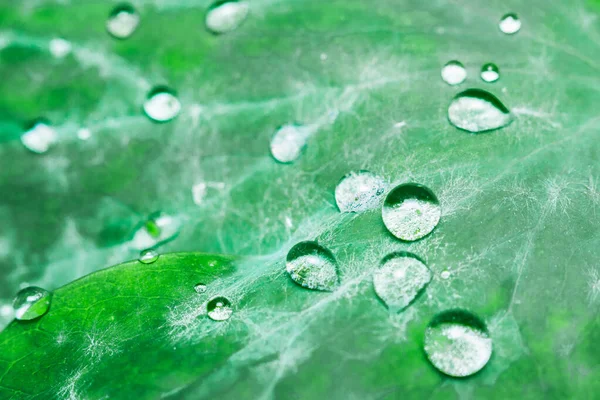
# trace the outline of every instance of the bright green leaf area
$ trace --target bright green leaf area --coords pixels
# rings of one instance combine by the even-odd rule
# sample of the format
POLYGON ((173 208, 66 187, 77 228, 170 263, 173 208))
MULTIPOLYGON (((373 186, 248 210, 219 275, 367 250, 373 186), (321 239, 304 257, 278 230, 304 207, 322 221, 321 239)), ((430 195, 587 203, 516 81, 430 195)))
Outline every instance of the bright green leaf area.
POLYGON ((0 0, 0 218, 0 296, 4 310, 23 283, 55 290, 50 312, 35 322, 12 322, 0 335, 0 398, 100 399, 105 398, 346 399, 447 398, 594 398, 600 391, 600 269, 598 261, 600 214, 600 4, 596 1, 363 1, 251 0, 249 17, 236 31, 216 37, 202 26, 208 0, 132 0, 142 16, 138 30, 127 40, 114 40, 105 31, 105 22, 114 1, 0 0), (395 185, 413 180, 432 189, 442 204, 441 222, 430 235, 414 243, 401 243, 385 230, 379 209, 359 214, 340 214, 334 203, 334 187, 347 172, 367 169, 395 185), (493 340, 493 358, 479 374, 466 379, 447 378, 430 366, 423 352, 423 330, 437 312, 458 307, 469 309, 485 320, 493 340), (406 311, 392 315, 373 293, 372 274, 386 254, 403 250, 418 254, 433 272, 433 281, 406 311), (449 125, 447 107, 456 94, 471 87, 489 90, 514 113, 511 126, 483 134, 468 134, 449 125), (337 257, 341 284, 334 292, 315 292, 298 287, 285 273, 286 251, 302 240, 317 240, 337 257), (155 210, 179 217, 183 224, 176 238, 159 246, 160 258, 155 264, 127 263, 72 281, 102 268, 138 258, 134 233, 155 210), (269 155, 269 141, 278 127, 291 122, 316 127, 298 161, 284 166, 269 155), (154 124, 142 114, 142 103, 151 87, 166 84, 178 92, 182 113, 170 123, 154 124), (46 154, 32 154, 18 140, 28 121, 45 116, 56 128, 59 140, 46 154), (228 296, 235 310, 226 322, 211 321, 205 314, 205 302, 214 295, 228 296), (440 79, 441 66, 454 58, 464 64, 469 74, 465 83, 453 88, 440 79), (497 22, 507 12, 516 12, 524 24, 516 35, 503 35, 497 22), (480 67, 489 61, 499 65, 500 81, 485 84, 479 77, 480 67), (53 38, 67 39, 73 48, 62 58, 52 55, 50 45, 53 38), (236 255, 234 260, 192 253, 164 254, 187 251, 236 255), (203 279, 209 288, 203 295, 192 288, 203 279), (83 127, 92 133, 86 141, 77 136, 83 127))

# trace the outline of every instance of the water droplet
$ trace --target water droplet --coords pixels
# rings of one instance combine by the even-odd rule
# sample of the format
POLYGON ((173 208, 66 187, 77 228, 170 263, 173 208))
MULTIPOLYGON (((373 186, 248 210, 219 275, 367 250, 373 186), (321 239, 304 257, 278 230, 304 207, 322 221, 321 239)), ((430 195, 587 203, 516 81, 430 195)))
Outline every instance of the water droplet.
POLYGON ((311 133, 311 131, 308 127, 288 124, 281 127, 277 130, 270 143, 270 148, 272 156, 278 161, 282 163, 289 163, 295 161, 300 155, 306 144, 307 140, 311 133))
POLYGON ((21 141, 26 148, 35 153, 41 154, 46 152, 57 140, 57 136, 56 131, 52 128, 47 120, 43 119, 40 119, 33 122, 21 137, 21 141))
POLYGON ((128 4, 122 4, 115 7, 110 13, 106 23, 106 28, 109 34, 118 39, 125 39, 130 37, 135 31, 140 21, 140 17, 134 7, 128 4))
POLYGON ((211 299, 207 304, 207 313, 210 318, 215 321, 223 321, 229 319, 233 313, 233 309, 230 302, 227 298, 220 296, 211 299))
POLYGON ((508 13, 501 18, 499 25, 501 31, 506 34, 514 34, 520 30, 521 26, 521 22, 516 13, 508 13))
POLYGON ((490 93, 481 89, 468 89, 455 96, 448 109, 448 117, 450 122, 456 127, 463 130, 475 133, 485 132, 501 128, 510 124, 513 119, 512 115, 509 110, 500 100, 490 93))
POLYGON ((151 249, 146 249, 148 250, 143 250, 140 254, 139 260, 140 262, 145 264, 149 264, 153 263, 158 260, 159 256, 159 255, 155 250, 151 249))
POLYGON ((441 75, 443 80, 450 85, 457 85, 461 83, 465 80, 467 76, 467 72, 462 63, 456 60, 452 60, 445 64, 441 71, 441 75))
POLYGON ((472 313, 462 310, 448 310, 437 315, 428 326, 425 333, 425 351, 430 362, 439 370, 447 375, 455 377, 464 377, 474 374, 483 368, 490 359, 492 351, 492 342, 485 323, 472 313))
POLYGON ((164 86, 159 86, 152 89, 149 93, 143 107, 147 116, 154 121, 159 122, 166 122, 171 120, 177 116, 181 109, 181 104, 175 92, 169 88, 164 86))
POLYGON ((51 54, 56 58, 63 58, 69 54, 72 50, 72 44, 68 41, 64 39, 60 38, 53 38, 49 43, 49 49, 51 54))
POLYGON ((382 210, 383 221, 388 230, 396 237, 405 241, 413 241, 421 238, 429 234, 437 225, 441 216, 441 208, 438 200, 433 192, 428 188, 422 185, 414 183, 406 183, 396 187, 389 193, 384 202, 382 210))
POLYGON ((399 311, 405 308, 416 298, 419 293, 423 291, 432 279, 432 275, 429 269, 416 255, 406 252, 391 253, 383 259, 381 267, 374 273, 373 278, 374 287, 377 294, 385 303, 389 309, 395 312, 399 311))
POLYGON ((207 289, 207 287, 206 285, 202 283, 199 283, 194 286, 194 290, 199 294, 205 293, 207 289))
POLYGON ((450 276, 450 272, 446 270, 442 271, 440 275, 442 279, 448 279, 450 276))
POLYGON ((179 234, 182 224, 180 217, 170 215, 162 212, 155 212, 148 216, 148 219, 138 228, 133 237, 131 243, 133 247, 139 250, 142 250, 155 247, 174 239, 179 234))
POLYGON ((481 77, 484 81, 489 83, 494 82, 498 80, 500 76, 499 72, 499 68, 495 64, 491 63, 487 63, 482 66, 481 73, 481 77))
POLYGON ((49 309, 51 301, 51 293, 44 289, 34 286, 30 286, 19 291, 16 296, 13 302, 13 306, 16 320, 30 320, 38 318, 47 313, 49 309))
POLYGON ((297 244, 289 251, 286 261, 286 269, 293 281, 302 286, 311 289, 328 291, 332 290, 337 286, 338 282, 337 263, 332 253, 327 249, 312 241, 305 241, 297 244))
POLYGON ((338 207, 341 212, 360 212, 376 208, 380 203, 382 196, 386 190, 387 184, 382 178, 367 171, 362 170, 357 172, 352 172, 344 176, 335 188, 335 199, 338 207))
POLYGON ((214 3, 208 10, 205 20, 206 28, 211 32, 217 34, 223 34, 235 30, 247 18, 249 11, 249 5, 246 1, 228 0, 221 0, 214 3))

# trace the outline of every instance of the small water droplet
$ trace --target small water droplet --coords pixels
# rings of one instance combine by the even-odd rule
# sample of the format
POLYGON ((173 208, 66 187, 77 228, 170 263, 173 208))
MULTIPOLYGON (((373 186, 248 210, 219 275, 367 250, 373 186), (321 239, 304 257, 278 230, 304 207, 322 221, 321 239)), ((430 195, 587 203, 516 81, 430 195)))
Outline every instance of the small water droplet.
POLYGON ((17 320, 30 320, 38 318, 47 313, 50 307, 51 299, 52 296, 50 292, 44 289, 34 286, 30 286, 19 291, 16 296, 13 302, 14 313, 17 320))
POLYGON ((57 136, 56 131, 52 128, 47 120, 43 119, 39 119, 30 124, 28 128, 21 136, 21 141, 27 149, 35 153, 42 154, 48 151, 48 150, 57 140, 57 136))
POLYGON ((311 289, 327 291, 333 290, 338 284, 337 263, 332 253, 327 249, 312 241, 305 241, 297 244, 289 251, 286 261, 286 268, 292 280, 296 283, 304 287, 311 289))
POLYGON ((450 276, 450 272, 446 270, 442 271, 440 275, 442 279, 448 279, 450 276))
POLYGON ((210 32, 217 34, 221 34, 233 31, 242 24, 247 17, 249 12, 249 5, 246 1, 230 0, 221 0, 214 3, 209 9, 206 15, 205 21, 206 27, 210 32))
POLYGON ((143 250, 140 254, 139 260, 140 262, 145 264, 149 264, 153 263, 158 260, 159 256, 158 252, 152 249, 146 249, 148 250, 143 250))
POLYGON ((416 255, 406 252, 398 252, 390 254, 383 259, 381 266, 373 275, 373 281, 375 290, 378 296, 383 300, 390 310, 397 312, 405 308, 416 298, 419 293, 423 291, 432 279, 432 275, 429 269, 416 255))
POLYGON ((181 104, 175 92, 169 88, 164 86, 159 86, 152 89, 149 93, 143 106, 145 114, 152 120, 158 122, 166 122, 171 120, 177 116, 181 109, 181 104))
POLYGON ((494 82, 498 80, 500 76, 499 72, 499 68, 495 64, 491 63, 487 63, 482 66, 481 73, 481 77, 484 81, 489 83, 494 82))
POLYGON ((421 238, 429 234, 437 225, 441 216, 441 208, 438 200, 434 193, 428 188, 423 185, 415 183, 406 183, 396 187, 389 193, 384 202, 382 210, 382 215, 383 221, 388 230, 396 237, 405 241, 413 241, 421 238))
POLYGON ((68 41, 64 39, 60 38, 53 38, 49 43, 49 49, 51 54, 56 58, 63 58, 69 54, 72 50, 72 44, 68 41))
POLYGON ((456 60, 452 60, 445 64, 441 71, 441 75, 443 80, 450 85, 457 85, 461 83, 465 80, 467 76, 467 72, 462 63, 456 60))
POLYGON ((207 289, 207 287, 206 285, 202 283, 199 283, 194 286, 194 290, 199 294, 205 293, 207 289))
POLYGON ((311 133, 311 131, 308 127, 297 125, 288 124, 281 127, 277 130, 271 141, 270 146, 271 153, 274 159, 282 163, 289 163, 297 160, 306 145, 307 140, 311 133))
POLYGON ((502 17, 499 23, 499 27, 502 32, 506 34, 515 34, 520 30, 521 26, 521 22, 517 14, 513 13, 508 13, 502 17))
POLYGON ((115 7, 110 13, 106 23, 106 28, 109 34, 118 39, 125 39, 130 37, 135 31, 140 21, 140 17, 134 7, 129 4, 122 4, 115 7))
POLYGON ((450 104, 448 111, 448 117, 450 122, 457 128, 473 133, 477 133, 495 130, 509 125, 513 119, 512 115, 509 110, 500 100, 490 93, 481 89, 468 89, 456 95, 450 104))
POLYGON ((137 249, 141 250, 154 247, 167 242, 175 238, 179 234, 182 224, 182 220, 178 217, 169 215, 163 212, 156 212, 149 215, 146 221, 144 221, 135 233, 132 239, 132 246, 137 249))
POLYGON ((437 315, 428 326, 425 333, 424 348, 428 358, 433 365, 444 374, 455 377, 465 377, 476 373, 486 365, 492 355, 492 342, 485 324, 482 320, 472 313, 462 310, 448 310, 437 315))
POLYGON ((212 320, 217 321, 223 321, 229 319, 233 313, 233 309, 230 301, 226 298, 222 296, 218 296, 211 299, 207 304, 207 314, 212 320))
POLYGON ((360 212, 376 208, 380 203, 383 195, 387 187, 387 183, 380 177, 367 171, 362 170, 357 172, 352 172, 344 176, 335 188, 335 199, 338 207, 341 212, 360 212))

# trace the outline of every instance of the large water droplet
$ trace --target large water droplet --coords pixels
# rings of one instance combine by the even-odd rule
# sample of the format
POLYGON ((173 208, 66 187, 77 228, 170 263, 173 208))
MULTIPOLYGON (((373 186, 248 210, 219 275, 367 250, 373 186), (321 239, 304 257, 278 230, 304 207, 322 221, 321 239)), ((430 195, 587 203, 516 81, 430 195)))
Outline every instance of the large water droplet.
POLYGON ((125 39, 131 36, 135 31, 140 21, 140 17, 134 7, 129 4, 122 4, 113 8, 106 22, 106 28, 109 34, 118 39, 125 39))
POLYGON ((159 122, 166 122, 171 120, 177 116, 181 109, 181 104, 174 91, 167 87, 163 86, 159 86, 152 89, 149 93, 143 107, 147 116, 154 121, 159 122))
POLYGON ((335 191, 335 199, 338 207, 341 212, 360 212, 376 208, 380 203, 382 196, 386 190, 387 184, 382 178, 367 171, 362 170, 357 172, 352 172, 344 176, 337 185, 335 191))
POLYGON ((433 192, 428 188, 422 185, 414 183, 406 183, 396 187, 389 193, 384 202, 382 210, 382 215, 383 221, 388 230, 396 237, 405 241, 413 241, 422 238, 431 232, 437 225, 440 219, 441 213, 441 208, 438 200, 433 192))
POLYGON ((499 72, 499 68, 495 64, 491 63, 487 63, 482 66, 481 73, 481 77, 484 81, 489 83, 494 82, 498 80, 500 76, 499 72))
POLYGON ((41 154, 47 152, 50 147, 57 141, 57 136, 56 131, 52 128, 47 120, 43 119, 39 119, 30 124, 29 129, 21 135, 21 141, 26 148, 35 153, 41 154))
POLYGON ((472 313, 462 310, 448 310, 439 314, 431 321, 426 330, 424 344, 427 357, 436 368, 445 374, 455 377, 464 377, 474 374, 483 368, 490 359, 492 351, 492 342, 485 323, 472 313))
POLYGON ((276 160, 282 163, 289 163, 295 161, 300 155, 306 144, 307 140, 311 133, 310 128, 303 126, 289 124, 291 125, 285 125, 278 129, 272 139, 270 145, 271 154, 276 160))
POLYGON ((391 253, 383 259, 381 267, 374 273, 373 278, 374 287, 377 294, 385 303, 391 311, 397 312, 405 308, 422 292, 432 279, 432 275, 429 269, 416 255, 406 252, 391 253))
POLYGON ((462 63, 456 60, 452 60, 445 64, 441 71, 441 75, 443 80, 450 85, 457 85, 461 83, 465 80, 467 76, 467 72, 462 63))
POLYGON ((312 289, 328 291, 332 290, 337 286, 338 282, 337 263, 332 253, 327 249, 312 241, 305 241, 297 244, 289 251, 286 261, 286 268, 292 280, 301 286, 312 289))
POLYGON ((148 218, 136 231, 132 239, 131 243, 134 248, 141 250, 152 248, 169 241, 175 238, 179 234, 182 224, 182 220, 178 217, 161 212, 156 212, 148 216, 148 218))
POLYGON ((249 10, 249 5, 246 1, 226 0, 221 0, 213 4, 209 9, 206 15, 205 21, 206 27, 210 32, 217 34, 223 34, 235 30, 247 18, 249 10))
POLYGON ((481 89, 468 89, 455 96, 448 109, 448 117, 450 122, 459 129, 475 133, 485 132, 501 128, 510 124, 513 119, 512 115, 509 110, 500 100, 490 93, 481 89))
POLYGON ((211 299, 207 304, 207 314, 212 320, 217 321, 223 321, 229 319, 233 313, 233 309, 230 301, 226 298, 222 296, 218 296, 211 299))
POLYGON ((139 261, 145 264, 149 264, 153 263, 158 260, 159 256, 158 252, 152 249, 146 249, 148 250, 143 250, 140 254, 139 261))
POLYGON ((506 34, 513 34, 519 31, 521 27, 521 22, 516 13, 508 13, 502 17, 499 23, 499 27, 502 32, 506 34))
POLYGON ((42 316, 48 312, 50 306, 52 294, 44 289, 34 286, 30 286, 19 291, 16 296, 13 302, 13 306, 16 320, 30 320, 38 318, 42 316))

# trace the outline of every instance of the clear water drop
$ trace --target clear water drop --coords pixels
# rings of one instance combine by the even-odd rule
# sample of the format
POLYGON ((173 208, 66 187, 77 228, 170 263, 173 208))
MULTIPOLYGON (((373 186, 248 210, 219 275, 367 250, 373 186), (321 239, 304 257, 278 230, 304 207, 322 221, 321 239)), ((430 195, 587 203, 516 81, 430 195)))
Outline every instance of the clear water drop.
POLYGON ((181 104, 175 92, 169 88, 164 86, 159 86, 152 89, 149 93, 143 107, 145 114, 152 120, 158 122, 168 122, 177 116, 181 109, 181 104))
POLYGON ((129 4, 122 4, 115 7, 111 12, 106 22, 106 29, 110 35, 118 39, 125 39, 130 37, 134 33, 138 26, 140 21, 140 17, 134 7, 129 4))
POLYGON ((441 71, 441 75, 443 80, 450 85, 457 85, 465 81, 467 76, 467 72, 462 63, 456 60, 452 60, 445 64, 441 71))
POLYGON ((207 304, 207 314, 212 320, 217 321, 223 321, 229 319, 233 313, 233 309, 230 301, 226 298, 222 296, 218 296, 211 299, 207 304))
POLYGON ((207 285, 206 285, 202 283, 199 283, 194 286, 194 290, 199 294, 205 293, 207 289, 207 285))
POLYGON ((39 119, 30 124, 28 129, 21 135, 21 141, 26 148, 31 151, 38 154, 42 154, 48 151, 51 146, 57 141, 57 134, 48 121, 44 119, 39 119))
POLYGON ((472 375, 481 370, 488 362, 492 353, 492 340, 484 322, 474 314, 463 310, 448 310, 437 315, 430 323, 425 331, 424 349, 429 360, 438 370, 447 375, 454 377, 464 377, 472 375))
POLYGON ((332 253, 327 249, 312 241, 305 241, 297 244, 289 251, 286 261, 286 269, 293 281, 299 285, 310 289, 328 291, 332 291, 339 283, 337 268, 337 263, 332 253))
POLYGON ((307 140, 311 133, 311 131, 308 127, 297 125, 288 124, 281 127, 277 130, 272 139, 270 145, 271 153, 275 160, 282 163, 289 163, 298 159, 302 151, 306 145, 307 140))
POLYGON ((504 15, 501 19, 499 23, 499 27, 502 32, 506 34, 515 34, 520 30, 521 26, 521 22, 517 14, 513 13, 509 13, 504 15))
POLYGON ((249 5, 246 1, 236 0, 221 0, 214 3, 209 9, 206 15, 205 22, 206 28, 211 32, 217 34, 221 34, 233 31, 242 24, 247 17, 249 12, 249 5))
POLYGON ((447 279, 449 278, 451 274, 450 273, 448 270, 443 270, 445 271, 442 271, 440 275, 442 279, 446 280, 447 279))
POLYGON ((142 250, 155 247, 174 239, 180 232, 182 225, 182 221, 180 217, 171 215, 160 211, 149 215, 146 221, 141 224, 136 231, 132 239, 131 243, 133 247, 139 250, 142 250))
POLYGON ((491 63, 487 63, 482 66, 481 73, 481 78, 486 82, 490 83, 494 82, 498 80, 500 76, 499 69, 496 64, 491 63))
POLYGON ((495 130, 509 125, 513 121, 513 117, 509 109, 496 97, 487 91, 480 89, 468 89, 455 96, 448 109, 448 117, 450 122, 456 127, 463 130, 474 133, 478 133, 495 130))
POLYGON ((139 260, 140 262, 145 264, 149 264, 153 263, 158 260, 159 256, 158 252, 152 249, 146 249, 148 250, 143 250, 140 254, 139 260))
POLYGON ((384 202, 382 210, 382 215, 383 221, 388 230, 397 238, 406 241, 415 241, 429 234, 437 225, 441 216, 441 208, 438 200, 434 193, 428 188, 423 185, 415 183, 406 183, 396 187, 389 193, 384 202))
POLYGON ((50 307, 52 294, 49 291, 35 286, 31 286, 23 289, 18 292, 13 302, 14 313, 16 320, 32 320, 40 317, 47 313, 50 307))
POLYGON ((397 252, 386 256, 383 260, 381 266, 373 275, 373 282, 376 294, 381 298, 391 311, 397 312, 407 307, 426 287, 432 279, 432 273, 422 260, 412 253, 404 252, 397 252))
POLYGON ((380 177, 367 171, 362 170, 357 172, 352 172, 344 176, 335 188, 335 199, 338 207, 341 212, 360 212, 376 208, 381 202, 382 197, 387 187, 387 183, 380 177))

